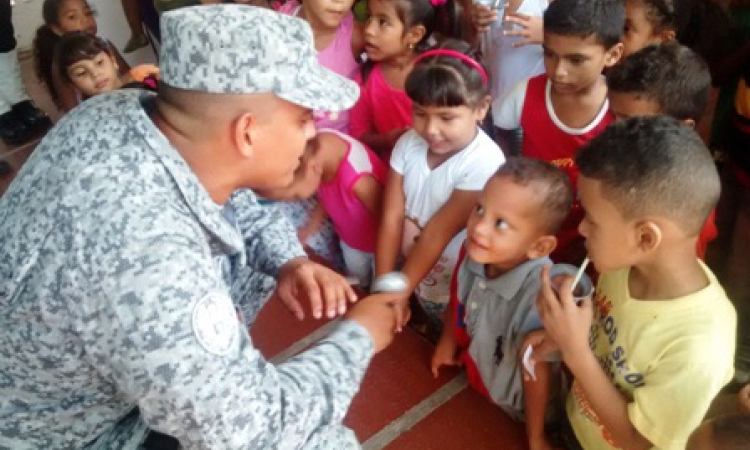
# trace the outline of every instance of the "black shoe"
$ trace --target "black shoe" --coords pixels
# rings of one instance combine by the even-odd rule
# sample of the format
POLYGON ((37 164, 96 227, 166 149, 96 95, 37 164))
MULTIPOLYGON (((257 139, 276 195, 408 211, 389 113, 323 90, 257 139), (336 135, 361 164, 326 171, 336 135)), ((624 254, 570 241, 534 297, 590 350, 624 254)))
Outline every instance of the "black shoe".
POLYGON ((12 110, 0 115, 0 139, 8 145, 15 145, 22 144, 29 141, 33 137, 33 133, 29 130, 12 110))
POLYGON ((35 133, 45 131, 51 127, 52 123, 50 118, 45 112, 38 108, 29 100, 25 100, 12 106, 12 110, 24 125, 31 131, 35 133))
POLYGON ((14 171, 13 170, 12 166, 6 161, 0 161, 0 176, 4 176, 9 174, 14 171))

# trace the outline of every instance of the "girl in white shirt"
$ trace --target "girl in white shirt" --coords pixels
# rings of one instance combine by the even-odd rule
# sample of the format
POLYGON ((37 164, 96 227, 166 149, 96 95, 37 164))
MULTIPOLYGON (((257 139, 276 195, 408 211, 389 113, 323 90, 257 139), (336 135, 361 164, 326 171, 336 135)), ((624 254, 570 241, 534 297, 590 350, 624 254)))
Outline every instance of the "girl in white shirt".
POLYGON ((441 47, 425 52, 420 56, 406 82, 406 91, 413 103, 413 129, 401 136, 394 149, 385 191, 384 208, 376 251, 376 275, 383 275, 396 269, 403 257, 402 271, 408 280, 408 288, 398 302, 402 326, 408 317, 408 295, 413 292, 430 319, 439 324, 448 301, 450 280, 463 237, 465 225, 485 183, 504 161, 503 151, 478 127, 490 106, 489 81, 486 70, 468 54, 470 46, 462 41, 448 40, 441 47))

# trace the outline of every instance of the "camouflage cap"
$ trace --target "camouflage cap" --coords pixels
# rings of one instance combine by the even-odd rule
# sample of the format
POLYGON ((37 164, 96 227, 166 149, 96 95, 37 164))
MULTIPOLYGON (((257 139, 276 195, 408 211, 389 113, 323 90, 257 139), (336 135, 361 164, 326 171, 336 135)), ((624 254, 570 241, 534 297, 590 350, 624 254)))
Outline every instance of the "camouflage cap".
POLYGON ((165 13, 161 18, 162 44, 160 54, 161 81, 173 87, 195 91, 222 94, 242 94, 273 93, 281 98, 310 109, 326 111, 338 111, 350 108, 359 96, 358 86, 353 82, 321 66, 318 62, 312 31, 307 22, 263 8, 234 4, 216 4, 181 8, 165 13))

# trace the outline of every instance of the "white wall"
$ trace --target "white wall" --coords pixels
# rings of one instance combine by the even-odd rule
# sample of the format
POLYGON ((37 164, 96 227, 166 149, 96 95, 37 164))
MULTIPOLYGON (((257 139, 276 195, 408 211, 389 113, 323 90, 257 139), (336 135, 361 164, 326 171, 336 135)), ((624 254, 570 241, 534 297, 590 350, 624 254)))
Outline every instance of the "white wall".
MULTIPOLYGON (((120 0, 87 0, 97 13, 96 17, 99 35, 110 40, 121 52, 130 36, 130 32, 122 10, 120 0)), ((13 20, 16 37, 18 41, 18 47, 19 51, 30 50, 36 30, 43 23, 41 11, 43 0, 14 0, 15 4, 13 8, 13 20)), ((147 63, 155 63, 156 59, 149 45, 130 54, 122 54, 131 66, 147 63)))

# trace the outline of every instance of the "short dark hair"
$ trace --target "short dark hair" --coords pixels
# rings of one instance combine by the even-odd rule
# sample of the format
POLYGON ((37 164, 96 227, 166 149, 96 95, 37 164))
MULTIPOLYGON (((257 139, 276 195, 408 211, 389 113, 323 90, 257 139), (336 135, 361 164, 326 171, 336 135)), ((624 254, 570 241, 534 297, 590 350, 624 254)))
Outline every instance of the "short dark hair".
POLYGON ((540 197, 540 222, 545 232, 553 235, 557 233, 570 212, 574 195, 572 184, 567 174, 552 164, 538 159, 523 157, 509 157, 505 163, 498 169, 494 176, 499 178, 506 177, 510 178, 515 184, 526 187, 534 187, 540 197))
POLYGON ((689 235, 697 236, 718 199, 720 191, 720 183, 716 167, 708 150, 696 132, 673 118, 665 116, 635 117, 612 125, 580 149, 575 159, 582 176, 601 182, 605 196, 613 203, 626 220, 652 215, 665 217, 677 224, 689 235))
MULTIPOLYGON (((452 56, 438 55, 440 56, 429 56, 421 60, 416 64, 407 78, 405 85, 405 90, 410 99, 416 104, 427 106, 463 106, 476 107, 480 105, 483 98, 490 94, 489 86, 478 69, 459 58, 452 56)), ((472 47, 466 42, 453 39, 448 39, 437 47, 457 51, 477 61, 478 59, 472 47)), ((484 68, 484 74, 489 73, 484 68)))
POLYGON ((711 91, 711 78, 708 66, 700 56, 685 46, 673 42, 648 46, 631 55, 623 61, 611 68, 606 77, 608 88, 611 92, 634 94, 655 101, 659 106, 660 112, 680 120, 692 119, 697 122, 704 116, 708 104, 711 91))
POLYGON ((54 56, 54 60, 60 75, 63 80, 71 81, 67 71, 70 66, 82 60, 89 60, 104 52, 111 56, 112 50, 107 42, 101 38, 91 35, 86 32, 73 32, 63 35, 55 45, 54 56))
POLYGON ((690 48, 708 61, 723 56, 724 46, 729 38, 730 20, 729 16, 719 2, 715 0, 628 0, 632 1, 639 1, 644 5, 647 19, 657 34, 668 29, 674 31, 676 40, 690 48))
POLYGON ((594 35, 598 42, 608 49, 621 42, 625 19, 625 10, 623 0, 556 0, 551 2, 544 14, 543 21, 544 32, 567 36, 576 36, 584 38, 594 35))
POLYGON ((723 416, 717 418, 712 421, 712 428, 713 440, 716 448, 720 450, 742 450, 750 448, 750 415, 744 414, 735 414, 731 415, 723 416))

